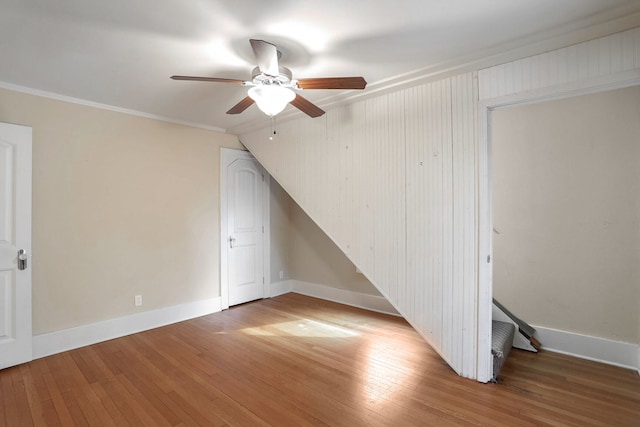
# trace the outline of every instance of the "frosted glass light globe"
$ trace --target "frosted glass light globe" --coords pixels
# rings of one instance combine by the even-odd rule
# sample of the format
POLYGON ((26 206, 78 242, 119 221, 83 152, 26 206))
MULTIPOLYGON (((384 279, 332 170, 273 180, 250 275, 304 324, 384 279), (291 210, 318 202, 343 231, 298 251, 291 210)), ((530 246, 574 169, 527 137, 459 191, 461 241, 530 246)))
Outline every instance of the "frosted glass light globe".
POLYGON ((269 116, 272 117, 283 111, 287 104, 293 100, 296 96, 292 89, 277 85, 262 85, 258 86, 254 86, 248 90, 248 96, 255 101, 259 109, 269 116))

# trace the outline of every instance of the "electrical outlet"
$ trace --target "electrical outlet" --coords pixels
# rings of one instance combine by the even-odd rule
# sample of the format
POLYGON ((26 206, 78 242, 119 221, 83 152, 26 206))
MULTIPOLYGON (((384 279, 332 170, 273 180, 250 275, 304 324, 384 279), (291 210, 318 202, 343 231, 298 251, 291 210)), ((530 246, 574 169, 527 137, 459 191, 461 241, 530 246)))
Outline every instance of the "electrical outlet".
POLYGON ((284 271, 280 270, 279 275, 279 277, 280 279, 284 279, 284 271))
POLYGON ((142 295, 136 295, 134 298, 134 302, 135 306, 141 306, 142 304, 142 295))

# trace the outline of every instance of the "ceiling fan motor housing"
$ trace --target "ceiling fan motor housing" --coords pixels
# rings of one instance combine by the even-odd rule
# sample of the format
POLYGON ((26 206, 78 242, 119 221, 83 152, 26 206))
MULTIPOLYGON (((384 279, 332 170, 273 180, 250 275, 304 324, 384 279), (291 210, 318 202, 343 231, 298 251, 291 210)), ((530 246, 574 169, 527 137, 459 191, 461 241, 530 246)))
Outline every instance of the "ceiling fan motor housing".
POLYGON ((279 76, 272 76, 265 74, 261 72, 259 67, 255 67, 252 72, 252 80, 253 84, 258 85, 264 85, 277 84, 283 86, 290 86, 292 82, 292 72, 287 68, 279 65, 279 76))

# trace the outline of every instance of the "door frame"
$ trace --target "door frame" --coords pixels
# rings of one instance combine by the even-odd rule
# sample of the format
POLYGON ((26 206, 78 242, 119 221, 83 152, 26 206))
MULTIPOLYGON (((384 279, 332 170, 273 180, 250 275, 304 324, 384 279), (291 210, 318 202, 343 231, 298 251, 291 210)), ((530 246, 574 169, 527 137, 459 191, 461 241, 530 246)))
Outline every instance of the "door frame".
POLYGON ((229 277, 227 264, 228 262, 228 241, 226 236, 228 224, 228 192, 227 169, 230 164, 239 159, 250 160, 254 161, 259 165, 262 170, 263 177, 262 184, 262 201, 263 225, 264 229, 263 236, 263 275, 264 279, 263 292, 263 298, 271 297, 270 288, 271 283, 270 274, 270 184, 270 176, 253 155, 248 151, 226 148, 221 148, 220 155, 220 283, 221 309, 229 309, 229 277))
MULTIPOLYGON (((479 131, 478 162, 478 264, 479 268, 478 275, 478 336, 479 340, 478 351, 478 381, 487 382, 491 378, 492 364, 490 351, 492 335, 491 331, 493 286, 493 234, 492 192, 493 181, 491 134, 492 111, 504 108, 584 95, 640 85, 640 69, 630 72, 621 72, 610 75, 605 78, 588 78, 575 83, 560 84, 556 86, 488 99, 480 99, 478 103, 479 131)), ((511 76, 504 76, 505 80, 511 76)))

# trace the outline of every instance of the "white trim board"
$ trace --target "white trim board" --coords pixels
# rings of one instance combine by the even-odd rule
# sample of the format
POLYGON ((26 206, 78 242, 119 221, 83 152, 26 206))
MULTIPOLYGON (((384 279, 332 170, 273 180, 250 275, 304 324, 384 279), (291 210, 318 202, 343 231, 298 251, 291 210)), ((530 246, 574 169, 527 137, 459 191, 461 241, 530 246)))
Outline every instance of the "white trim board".
POLYGON ((364 309, 371 311, 398 316, 401 316, 394 307, 382 296, 371 295, 335 288, 329 286, 317 284, 296 280, 288 280, 291 287, 291 291, 300 294, 364 309))
MULTIPOLYGON (((222 311, 221 296, 209 299, 192 302, 139 313, 48 333, 33 336, 33 359, 36 359, 117 338, 222 311)), ((386 314, 399 315, 387 300, 383 297, 363 294, 295 280, 277 281, 270 285, 270 297, 274 297, 285 293, 294 292, 386 314)))
POLYGON ((283 281, 275 282, 271 282, 268 297, 270 298, 292 292, 295 280, 285 280, 283 281))
POLYGON ((53 332, 33 336, 33 358, 35 359, 63 352, 136 333, 160 327, 221 311, 221 300, 220 297, 203 300, 143 312, 53 332))
POLYGON ((595 337, 538 326, 532 326, 536 330, 535 336, 541 343, 543 349, 550 351, 620 367, 635 370, 640 373, 640 345, 595 337))

